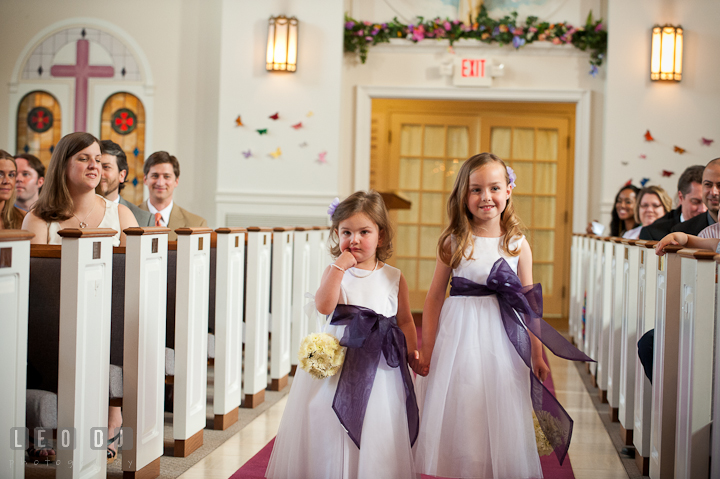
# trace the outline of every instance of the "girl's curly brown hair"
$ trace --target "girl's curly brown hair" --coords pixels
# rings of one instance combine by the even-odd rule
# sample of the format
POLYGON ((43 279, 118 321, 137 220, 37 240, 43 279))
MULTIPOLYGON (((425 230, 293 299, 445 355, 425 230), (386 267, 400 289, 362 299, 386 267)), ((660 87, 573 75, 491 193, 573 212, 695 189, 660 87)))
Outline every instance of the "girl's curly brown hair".
POLYGON ((341 222, 359 213, 363 213, 378 226, 379 234, 379 240, 376 255, 377 259, 384 262, 392 256, 394 230, 390 222, 388 211, 380 194, 373 189, 366 192, 362 191, 355 192, 340 203, 335 210, 332 216, 332 226, 329 238, 331 256, 337 259, 342 253, 339 246, 338 228, 341 222))

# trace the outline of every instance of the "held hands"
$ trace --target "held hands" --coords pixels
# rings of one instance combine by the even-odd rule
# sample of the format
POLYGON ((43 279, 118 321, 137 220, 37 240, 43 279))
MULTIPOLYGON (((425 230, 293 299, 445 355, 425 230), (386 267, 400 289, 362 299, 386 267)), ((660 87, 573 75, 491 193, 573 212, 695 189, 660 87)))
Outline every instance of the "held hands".
POLYGON ((533 357, 532 361, 533 371, 536 376, 543 382, 544 382, 548 375, 550 371, 550 369, 542 358, 543 357, 533 357))
POLYGON ((426 364, 421 351, 415 350, 408 353, 408 362, 413 371, 417 374, 423 376, 427 376, 429 369, 429 364, 426 364))
POLYGON ((671 233, 664 237, 657 243, 655 247, 655 251, 658 256, 662 256, 665 254, 664 247, 668 245, 678 245, 683 246, 687 243, 688 239, 687 235, 685 233, 677 232, 675 233, 671 233))
POLYGON ((345 250, 337 259, 334 264, 340 268, 346 270, 353 267, 357 265, 357 261, 356 259, 349 250, 345 250))

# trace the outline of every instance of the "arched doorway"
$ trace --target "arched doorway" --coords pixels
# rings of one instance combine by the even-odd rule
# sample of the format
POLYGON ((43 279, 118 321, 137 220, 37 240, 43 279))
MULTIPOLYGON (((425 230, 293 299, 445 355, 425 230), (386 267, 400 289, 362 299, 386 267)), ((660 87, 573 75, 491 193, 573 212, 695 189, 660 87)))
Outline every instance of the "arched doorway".
POLYGON ((27 153, 37 156, 47 168, 55 145, 62 137, 60 105, 54 96, 44 91, 33 91, 24 96, 19 105, 17 114, 16 153, 27 153))
POLYGON ((145 110, 141 101, 135 96, 126 92, 120 92, 112 95, 105 101, 101 116, 101 140, 109 139, 121 146, 127 156, 128 166, 128 174, 126 178, 125 187, 121 193, 122 197, 130 203, 137 204, 143 202, 143 169, 145 149, 145 110))

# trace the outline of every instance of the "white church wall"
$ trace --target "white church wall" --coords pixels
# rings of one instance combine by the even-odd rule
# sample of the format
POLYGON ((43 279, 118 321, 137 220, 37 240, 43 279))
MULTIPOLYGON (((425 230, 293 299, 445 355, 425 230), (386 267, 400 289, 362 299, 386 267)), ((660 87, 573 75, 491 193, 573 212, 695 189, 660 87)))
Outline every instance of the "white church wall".
POLYGON ((659 184, 672 195, 676 192, 678 177, 687 166, 698 164, 703 165, 720 155, 720 91, 718 84, 720 69, 717 53, 720 48, 720 35, 717 30, 717 20, 720 16, 720 3, 712 0, 678 0, 665 2, 609 0, 609 41, 605 119, 604 152, 602 168, 602 221, 609 224, 612 203, 619 188, 630 178, 636 186, 642 178, 650 178, 648 184, 659 184), (653 25, 667 23, 684 26, 683 78, 681 82, 651 82, 649 73, 651 29, 653 25), (716 140, 710 147, 701 145, 701 136, 716 140), (649 130, 656 141, 646 142, 643 135, 649 130), (662 178, 662 169, 675 172, 674 176, 662 178), (683 155, 674 152, 675 145, 687 150, 683 155), (638 155, 646 155, 647 159, 640 159, 638 155))
POLYGON ((329 203, 337 193, 338 168, 345 168, 345 160, 339 157, 340 117, 348 114, 340 111, 343 4, 335 0, 242 2, 225 0, 223 4, 221 35, 222 44, 219 79, 220 104, 217 133, 218 155, 217 190, 217 223, 227 221, 231 225, 323 224, 327 219, 325 212, 329 203), (298 67, 295 73, 269 72, 265 69, 268 22, 270 15, 296 16, 299 20, 298 43, 298 67), (239 114, 244 126, 235 126, 235 120, 239 114), (268 118, 275 113, 279 114, 278 121, 268 118), (326 163, 318 161, 324 151, 326 163), (304 125, 298 129, 291 127, 300 122, 304 125), (267 134, 259 135, 258 130, 267 129, 267 134), (276 159, 270 153, 278 154, 278 147, 281 153, 276 159))

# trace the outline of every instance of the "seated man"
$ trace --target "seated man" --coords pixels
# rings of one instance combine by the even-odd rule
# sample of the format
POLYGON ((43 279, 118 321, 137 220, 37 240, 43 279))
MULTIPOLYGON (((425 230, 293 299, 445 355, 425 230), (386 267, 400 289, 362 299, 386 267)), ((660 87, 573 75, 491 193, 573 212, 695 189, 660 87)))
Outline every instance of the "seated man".
POLYGON ((29 211, 38 199, 42 186, 44 183, 45 167, 39 159, 33 155, 24 153, 16 156, 15 159, 17 166, 16 195, 15 207, 27 212, 29 211))
POLYGON ((670 211, 664 216, 653 223, 642 228, 640 232, 639 239, 659 241, 671 232, 671 229, 678 224, 693 218, 701 214, 706 212, 707 208, 703 202, 702 189, 701 185, 704 167, 700 165, 695 165, 686 169, 680 177, 678 181, 678 195, 680 204, 677 209, 670 211))
POLYGON ((169 241, 177 241, 177 235, 174 230, 183 227, 206 227, 207 223, 205 219, 189 212, 173 203, 173 193, 179 182, 180 169, 178 159, 163 150, 154 153, 147 158, 144 164, 144 184, 149 188, 149 199, 138 206, 153 214, 156 226, 162 226, 170 228, 169 241))
POLYGON ((96 192, 111 201, 122 204, 129 208, 135 217, 140 227, 154 226, 154 217, 149 213, 130 203, 119 194, 122 190, 128 173, 127 157, 120 146, 111 140, 104 140, 100 142, 103 153, 101 159, 102 172, 101 173, 101 180, 96 190, 96 192))

